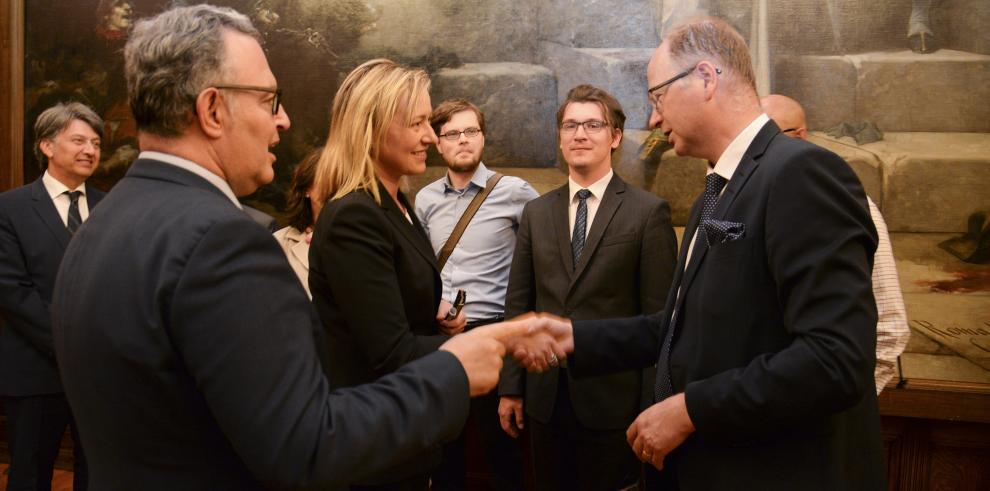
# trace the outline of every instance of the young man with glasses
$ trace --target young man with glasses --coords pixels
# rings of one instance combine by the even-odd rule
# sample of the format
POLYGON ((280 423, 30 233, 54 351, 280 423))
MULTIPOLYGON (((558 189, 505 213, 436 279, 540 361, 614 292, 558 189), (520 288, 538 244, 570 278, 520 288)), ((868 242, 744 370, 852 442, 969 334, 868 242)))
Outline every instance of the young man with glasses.
MULTIPOLYGON (((539 195, 527 182, 517 177, 505 176, 499 179, 472 218, 442 268, 443 301, 449 307, 459 289, 467 293, 464 309, 468 322, 466 329, 501 321, 504 317, 504 306, 510 266, 523 205, 539 195)), ((438 137, 437 149, 449 169, 444 177, 427 185, 417 194, 415 202, 416 213, 428 235, 435 253, 439 256, 469 204, 484 190, 495 173, 482 163, 486 129, 484 113, 468 100, 452 99, 440 103, 432 113, 430 123, 438 137)), ((498 400, 496 392, 472 400, 470 420, 480 431, 489 467, 494 475, 497 489, 523 489, 522 456, 519 446, 500 430, 497 412, 498 400)), ((466 489, 466 448, 463 431, 459 438, 445 447, 442 465, 433 475, 433 488, 439 490, 466 489)))
MULTIPOLYGON (((612 171, 612 156, 622 141, 625 116, 616 98, 598 88, 583 84, 572 89, 557 113, 560 149, 568 167, 569 183, 529 203, 523 212, 506 301, 507 317, 534 310, 585 320, 646 314, 660 309, 672 279, 677 245, 666 201, 626 183, 612 171)), ((507 364, 499 390, 501 397, 499 413, 503 429, 515 437, 527 414, 533 445, 534 473, 537 489, 625 489, 638 483, 641 465, 626 442, 625 430, 650 399, 654 371, 649 368, 626 371, 603 377, 576 379, 564 365, 539 375, 523 374, 519 366, 507 364)))

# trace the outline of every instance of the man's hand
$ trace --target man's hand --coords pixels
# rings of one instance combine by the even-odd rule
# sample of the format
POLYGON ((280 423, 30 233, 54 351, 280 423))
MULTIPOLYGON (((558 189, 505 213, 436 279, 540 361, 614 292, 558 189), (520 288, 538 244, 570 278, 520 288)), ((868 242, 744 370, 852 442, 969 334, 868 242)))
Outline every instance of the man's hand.
POLYGON ((545 313, 536 314, 531 312, 517 317, 504 323, 517 326, 516 334, 505 340, 507 350, 519 363, 530 371, 541 372, 551 367, 556 367, 566 356, 574 350, 573 331, 570 320, 545 313))
POLYGON ((662 469, 665 456, 682 444, 695 429, 687 411, 684 394, 680 393, 669 398, 648 408, 640 414, 627 430, 627 439, 633 451, 641 461, 652 465, 658 469, 662 469))
POLYGON ((450 320, 444 320, 448 312, 452 307, 452 304, 442 299, 440 303, 436 318, 439 324, 441 332, 448 335, 454 335, 463 332, 467 323, 463 308, 460 310, 455 318, 450 320))
POLYGON ((444 343, 439 349, 451 352, 460 362, 467 374, 470 388, 470 395, 473 397, 489 393, 497 384, 505 353, 505 347, 498 337, 498 332, 479 328, 466 333, 455 336, 444 343))
POLYGON ((518 437, 520 430, 524 427, 523 404, 522 396, 502 396, 499 403, 498 414, 502 429, 509 435, 514 438, 518 437))

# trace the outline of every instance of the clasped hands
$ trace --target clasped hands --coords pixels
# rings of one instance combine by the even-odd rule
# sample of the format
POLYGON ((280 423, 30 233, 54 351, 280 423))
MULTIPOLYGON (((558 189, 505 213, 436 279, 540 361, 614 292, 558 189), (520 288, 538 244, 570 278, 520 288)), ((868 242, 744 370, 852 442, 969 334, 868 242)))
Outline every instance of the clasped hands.
POLYGON ((574 349, 571 324, 569 320, 548 314, 528 313, 510 320, 477 328, 453 337, 442 345, 439 349, 452 353, 461 363, 467 375, 472 396, 482 395, 492 390, 498 382, 503 357, 507 354, 511 355, 523 366, 531 371, 544 371, 559 364, 574 349))

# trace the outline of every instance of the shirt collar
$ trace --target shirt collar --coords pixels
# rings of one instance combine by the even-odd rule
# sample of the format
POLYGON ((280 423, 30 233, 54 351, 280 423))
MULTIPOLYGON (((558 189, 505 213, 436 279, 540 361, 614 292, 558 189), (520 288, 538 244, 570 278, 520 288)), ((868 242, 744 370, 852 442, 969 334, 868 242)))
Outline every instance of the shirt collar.
POLYGON ((76 189, 72 190, 52 176, 50 174, 47 169, 46 169, 42 177, 43 184, 48 194, 52 199, 66 192, 73 191, 80 191, 84 196, 86 195, 85 184, 80 184, 76 189))
POLYGON ((227 182, 222 178, 196 163, 187 159, 175 155, 153 151, 142 151, 138 157, 140 159, 151 159, 160 161, 181 168, 197 175, 203 178, 217 188, 235 204, 240 209, 244 209, 227 182))
POLYGON ((568 177, 570 202, 573 202, 578 191, 582 189, 588 189, 594 197, 601 199, 615 172, 610 168, 608 173, 600 179, 586 188, 584 188, 577 184, 570 176, 568 177))
POLYGON ((720 157, 713 168, 709 167, 707 174, 716 173, 727 180, 731 179, 743 156, 759 132, 769 121, 769 117, 764 113, 753 120, 748 126, 744 128, 728 146, 720 157))
MULTIPOLYGON (((489 170, 482 162, 480 162, 468 185, 473 184, 482 189, 486 188, 488 178, 495 172, 489 170)), ((442 181, 444 185, 444 192, 451 191, 456 192, 457 190, 453 186, 450 181, 449 173, 445 173, 445 177, 442 181)))

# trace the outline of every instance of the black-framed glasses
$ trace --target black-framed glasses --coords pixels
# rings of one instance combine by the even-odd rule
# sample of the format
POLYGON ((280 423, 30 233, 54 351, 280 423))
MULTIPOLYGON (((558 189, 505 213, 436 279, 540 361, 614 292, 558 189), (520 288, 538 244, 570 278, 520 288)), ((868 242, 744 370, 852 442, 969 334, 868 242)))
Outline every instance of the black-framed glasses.
POLYGON ((481 132, 480 128, 468 128, 461 131, 453 130, 446 133, 439 135, 449 141, 456 141, 460 139, 460 135, 463 134, 466 138, 470 139, 478 136, 481 132))
POLYGON ((609 125, 606 121, 593 119, 580 122, 574 121, 565 121, 561 124, 560 129, 562 133, 569 134, 575 133, 579 127, 583 127, 587 134, 593 134, 601 131, 609 125))
MULTIPOLYGON (((697 64, 692 67, 682 72, 667 80, 648 89, 648 97, 655 110, 659 113, 662 109, 662 99, 666 92, 661 93, 657 92, 661 89, 670 85, 678 80, 687 76, 693 72, 698 66, 697 64)), ((722 73, 721 69, 716 68, 716 74, 719 75, 722 73)))
POLYGON ((244 90, 264 92, 274 94, 271 111, 272 111, 272 115, 277 115, 280 104, 281 106, 282 93, 281 89, 275 88, 257 86, 230 84, 226 85, 214 85, 213 88, 231 90, 244 90))

